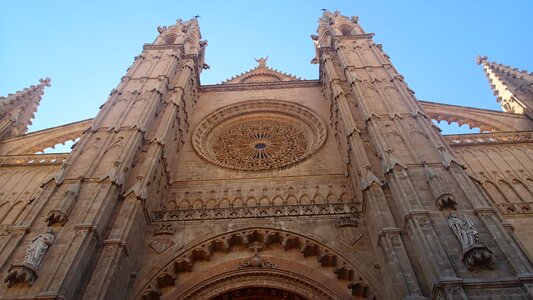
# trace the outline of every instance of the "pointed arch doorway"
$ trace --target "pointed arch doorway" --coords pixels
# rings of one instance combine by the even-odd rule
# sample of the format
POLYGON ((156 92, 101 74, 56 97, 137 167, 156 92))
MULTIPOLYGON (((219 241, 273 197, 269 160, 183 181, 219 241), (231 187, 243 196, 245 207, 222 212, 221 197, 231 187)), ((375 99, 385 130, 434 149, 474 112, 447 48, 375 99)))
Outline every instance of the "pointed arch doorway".
POLYGON ((305 278, 298 274, 294 274, 281 270, 265 270, 261 268, 253 268, 243 271, 232 271, 215 276, 180 294, 174 299, 200 299, 223 300, 300 300, 323 299, 339 299, 339 296, 318 282, 305 278))
POLYGON ((150 280, 144 281, 143 287, 138 295, 140 299, 147 300, 180 299, 226 299, 275 299, 281 295, 282 299, 358 299, 375 299, 379 298, 369 282, 365 278, 370 278, 338 252, 315 239, 292 232, 271 228, 250 228, 229 232, 192 244, 150 276, 150 280))

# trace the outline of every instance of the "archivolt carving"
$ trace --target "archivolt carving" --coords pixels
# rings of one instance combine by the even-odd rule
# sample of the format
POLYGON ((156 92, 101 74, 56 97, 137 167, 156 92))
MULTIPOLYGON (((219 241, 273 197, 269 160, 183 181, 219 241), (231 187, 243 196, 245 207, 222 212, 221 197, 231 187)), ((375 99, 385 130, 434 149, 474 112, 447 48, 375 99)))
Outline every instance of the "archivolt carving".
POLYGON ((288 102, 268 100, 256 100, 236 104, 217 110, 202 121, 193 134, 193 145, 198 154, 211 162, 224 167, 241 170, 267 170, 287 167, 303 160, 308 157, 322 146, 326 137, 326 127, 322 120, 315 114, 302 106, 288 102))
POLYGON ((195 263, 201 261, 208 261, 215 252, 226 253, 233 251, 238 246, 262 245, 263 248, 274 247, 280 247, 286 251, 290 249, 298 249, 303 257, 316 257, 318 267, 325 267, 333 272, 338 280, 345 280, 348 288, 352 290, 352 294, 371 299, 377 297, 375 291, 365 282, 357 268, 335 251, 313 239, 290 232, 275 229, 257 228, 235 231, 218 236, 197 244, 184 251, 157 272, 143 289, 140 296, 144 299, 159 299, 169 286, 177 286, 179 272, 193 272, 195 263))
POLYGON ((335 299, 334 295, 327 293, 326 289, 318 282, 310 282, 301 278, 298 278, 292 274, 278 270, 275 271, 271 270, 256 270, 247 272, 229 272, 220 276, 206 283, 184 296, 182 299, 210 299, 215 300, 238 299, 257 299, 251 297, 258 296, 258 299, 266 299, 264 297, 275 299, 300 300, 307 299, 335 299), (276 281, 276 285, 271 283, 276 281), (240 296, 249 296, 247 297, 238 297, 240 296))

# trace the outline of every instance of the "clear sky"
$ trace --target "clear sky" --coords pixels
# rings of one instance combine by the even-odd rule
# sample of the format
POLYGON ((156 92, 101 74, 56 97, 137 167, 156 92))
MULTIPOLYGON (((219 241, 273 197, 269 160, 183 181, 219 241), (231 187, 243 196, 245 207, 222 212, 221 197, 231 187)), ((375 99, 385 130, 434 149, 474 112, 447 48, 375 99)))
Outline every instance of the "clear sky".
MULTIPOLYGON (((205 60, 212 68, 202 73, 201 84, 214 84, 255 67, 254 58, 269 55, 268 63, 271 67, 307 79, 318 79, 318 66, 309 64, 315 52, 309 35, 315 33, 322 8, 341 11, 346 16, 358 15, 360 23, 366 31, 375 33, 374 41, 384 44, 383 48, 419 99, 424 100, 500 110, 481 68, 475 64, 476 54, 486 55, 493 61, 533 71, 532 49, 533 1, 355 1, 193 1, 22 1, 0 1, 0 95, 6 95, 38 82, 39 78, 50 77, 53 85, 46 90, 30 131, 46 128, 93 117, 139 53, 144 43, 151 43, 157 37, 157 25, 173 25, 177 18, 188 19, 198 14, 203 39, 209 40, 205 60)), ((452 127, 447 133, 457 132, 452 127)))

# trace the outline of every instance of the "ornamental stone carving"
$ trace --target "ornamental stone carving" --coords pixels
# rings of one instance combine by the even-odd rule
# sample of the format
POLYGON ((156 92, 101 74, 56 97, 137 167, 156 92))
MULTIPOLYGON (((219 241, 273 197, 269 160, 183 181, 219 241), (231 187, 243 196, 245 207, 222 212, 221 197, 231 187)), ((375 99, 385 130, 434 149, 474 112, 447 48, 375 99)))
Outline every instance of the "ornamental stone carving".
POLYGON ((463 249, 462 260, 470 271, 472 271, 476 265, 485 265, 490 269, 494 269, 494 260, 492 251, 490 250, 479 242, 479 234, 472 220, 465 215, 463 219, 458 218, 456 214, 453 212, 449 214, 448 223, 450 228, 451 228, 461 244, 463 249))
POLYGON ((290 166, 307 158, 321 147, 326 137, 326 126, 319 117, 307 109, 296 104, 280 101, 261 100, 235 104, 214 112, 200 123, 193 135, 193 146, 198 154, 209 161, 220 166, 240 170, 269 170, 278 169, 290 166))
POLYGON ((30 244, 26 250, 26 253, 24 259, 24 263, 29 264, 35 266, 37 270, 49 246, 54 242, 55 238, 53 234, 52 228, 49 227, 45 233, 39 235, 32 240, 30 244))
POLYGON ((8 275, 3 282, 7 282, 9 287, 18 282, 28 282, 31 287, 38 277, 37 272, 44 256, 47 251, 49 246, 54 242, 55 238, 53 234, 52 228, 48 227, 46 232, 35 237, 27 247, 23 262, 19 264, 12 264, 8 271, 8 275))
POLYGON ((259 256, 259 252, 263 247, 260 242, 255 242, 248 248, 253 251, 254 251, 254 256, 241 262, 237 267, 238 269, 247 268, 277 268, 277 265, 273 263, 266 260, 259 256))
POLYGON ((424 164, 426 178, 426 182, 428 183, 430 190, 433 195, 435 199, 435 204, 439 210, 450 209, 455 210, 457 203, 453 194, 453 190, 448 184, 445 180, 444 180, 434 171, 426 164, 424 164))

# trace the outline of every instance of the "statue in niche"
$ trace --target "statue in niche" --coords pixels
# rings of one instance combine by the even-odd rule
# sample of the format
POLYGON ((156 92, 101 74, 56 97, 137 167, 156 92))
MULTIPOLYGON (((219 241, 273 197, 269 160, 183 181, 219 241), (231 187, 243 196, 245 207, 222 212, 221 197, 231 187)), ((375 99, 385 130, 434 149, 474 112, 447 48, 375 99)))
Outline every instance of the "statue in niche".
POLYGON ((53 243, 55 238, 52 232, 52 228, 48 226, 46 233, 41 234, 34 238, 26 250, 26 253, 24 259, 24 263, 31 265, 38 269, 43 257, 47 250, 49 246, 53 243))
POLYGON ((8 283, 8 287, 12 287, 15 283, 24 282, 28 282, 29 286, 33 285, 38 276, 37 272, 44 256, 50 245, 54 242, 55 238, 53 234, 52 228, 48 227, 46 232, 38 235, 32 240, 28 246, 22 263, 12 264, 8 270, 8 274, 4 281, 8 283))
POLYGON ((449 213, 448 222, 450 228, 451 228, 461 244, 463 249, 462 260, 467 266, 468 270, 472 271, 476 265, 484 265, 490 269, 494 269, 494 260, 492 251, 479 242, 479 233, 475 227, 475 223, 465 215, 463 219, 459 218, 454 212, 449 213))

